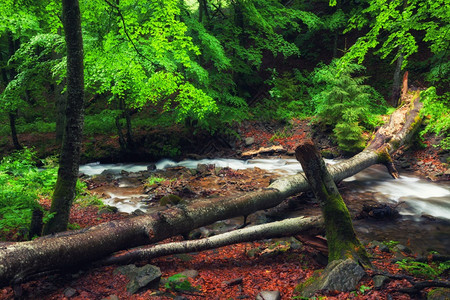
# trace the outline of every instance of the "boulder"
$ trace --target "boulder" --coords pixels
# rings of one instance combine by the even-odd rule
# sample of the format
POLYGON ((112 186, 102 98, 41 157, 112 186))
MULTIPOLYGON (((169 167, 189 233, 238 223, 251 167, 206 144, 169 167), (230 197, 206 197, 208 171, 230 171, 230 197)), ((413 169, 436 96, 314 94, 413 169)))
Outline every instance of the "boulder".
POLYGON ((250 146, 250 145, 254 144, 255 140, 255 138, 253 137, 246 137, 244 141, 246 146, 250 146))
POLYGON ((334 290, 346 292, 356 290, 357 284, 365 274, 364 269, 354 259, 349 258, 345 260, 341 259, 332 261, 324 270, 322 274, 317 278, 313 280, 302 289, 302 296, 307 297, 311 297, 317 290, 334 290))
POLYGON ((130 281, 127 285, 127 289, 128 293, 133 294, 137 293, 140 290, 146 288, 158 288, 159 284, 162 274, 159 268, 153 265, 147 265, 141 267, 137 267, 134 265, 128 265, 117 268, 114 272, 115 274, 119 272, 127 277, 130 281))
POLYGON ((281 300, 281 295, 279 291, 262 291, 256 296, 256 300, 281 300))

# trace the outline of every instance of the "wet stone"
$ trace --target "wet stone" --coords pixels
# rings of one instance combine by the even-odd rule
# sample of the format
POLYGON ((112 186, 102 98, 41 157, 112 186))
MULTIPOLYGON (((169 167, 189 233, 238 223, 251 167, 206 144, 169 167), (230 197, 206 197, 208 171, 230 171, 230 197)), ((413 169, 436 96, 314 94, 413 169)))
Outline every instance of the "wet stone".
POLYGON ((374 287, 375 288, 381 288, 384 284, 389 278, 385 276, 381 275, 377 275, 373 277, 374 287))
POLYGON ((281 295, 279 291, 262 291, 256 296, 256 300, 279 300, 281 299, 281 295))

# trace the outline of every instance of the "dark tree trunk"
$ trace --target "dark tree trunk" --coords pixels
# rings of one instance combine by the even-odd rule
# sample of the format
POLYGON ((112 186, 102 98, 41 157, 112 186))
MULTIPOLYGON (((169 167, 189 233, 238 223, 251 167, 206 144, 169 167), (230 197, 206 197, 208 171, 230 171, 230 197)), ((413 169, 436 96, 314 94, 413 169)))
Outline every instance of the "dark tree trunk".
POLYGON ((16 125, 17 112, 18 110, 14 111, 16 112, 11 112, 8 114, 9 118, 10 127, 11 131, 11 135, 13 143, 15 149, 19 150, 23 149, 19 142, 17 134, 16 125))
POLYGON ((55 85, 55 91, 54 89, 55 105, 56 114, 55 123, 56 123, 55 130, 57 143, 61 145, 63 139, 65 127, 65 119, 66 99, 64 94, 62 94, 63 89, 64 85, 63 83, 55 85))
POLYGON ((393 81, 391 95, 389 103, 391 106, 396 107, 399 105, 399 102, 401 94, 401 68, 403 61, 403 54, 400 54, 400 55, 397 60, 396 68, 395 68, 393 81))
POLYGON ((83 45, 81 27, 80 9, 78 0, 62 0, 63 14, 63 25, 65 32, 65 36, 67 51, 67 92, 66 123, 61 152, 59 170, 50 212, 55 214, 46 225, 44 229, 44 234, 48 234, 66 230, 68 222, 70 210, 75 194, 75 189, 78 176, 80 155, 82 138, 83 118, 84 86, 83 69, 83 45))
POLYGON ((308 181, 314 193, 320 204, 324 221, 329 252, 328 259, 329 262, 340 259, 345 259, 351 257, 366 266, 370 266, 371 264, 364 247, 357 238, 354 230, 350 214, 337 188, 333 178, 328 171, 322 158, 319 152, 311 140, 305 140, 295 149, 296 158, 301 164, 308 181))

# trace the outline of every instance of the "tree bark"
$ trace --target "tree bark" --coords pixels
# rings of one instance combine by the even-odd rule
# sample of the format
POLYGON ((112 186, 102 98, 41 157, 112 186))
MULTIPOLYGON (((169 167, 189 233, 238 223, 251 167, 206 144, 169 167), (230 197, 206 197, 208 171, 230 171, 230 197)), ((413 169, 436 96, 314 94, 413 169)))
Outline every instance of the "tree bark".
MULTIPOLYGON (((113 221, 82 230, 57 234, 36 239, 32 241, 12 244, 0 247, 0 286, 8 285, 16 281, 22 280, 28 275, 44 271, 77 265, 98 260, 119 251, 142 245, 154 243, 169 237, 184 233, 199 227, 211 224, 217 221, 241 215, 248 215, 259 210, 271 208, 279 204, 287 197, 303 191, 308 191, 310 187, 303 174, 299 174, 278 179, 264 190, 250 193, 236 197, 198 200, 187 205, 180 205, 159 213, 136 217, 121 221, 113 221)), ((418 116, 421 105, 417 95, 391 115, 391 120, 378 130, 368 147, 362 152, 349 159, 327 168, 336 183, 376 163, 389 164, 391 153, 406 142, 422 119, 418 116)))
POLYGON ((83 43, 82 39, 80 10, 78 0, 63 0, 63 24, 65 32, 65 36, 67 52, 67 99, 65 132, 63 138, 58 175, 50 211, 54 215, 44 228, 44 234, 48 234, 67 230, 70 209, 75 195, 75 189, 78 178, 79 164, 82 138, 83 118, 84 91, 83 58, 83 43))
POLYGON ((319 152, 311 140, 303 140, 295 150, 296 158, 301 164, 308 181, 314 193, 320 204, 325 224, 326 235, 328 244, 328 262, 340 259, 345 259, 351 257, 358 261, 368 268, 371 264, 365 249, 357 238, 353 226, 350 214, 344 202, 332 177, 328 171, 322 158, 319 152))

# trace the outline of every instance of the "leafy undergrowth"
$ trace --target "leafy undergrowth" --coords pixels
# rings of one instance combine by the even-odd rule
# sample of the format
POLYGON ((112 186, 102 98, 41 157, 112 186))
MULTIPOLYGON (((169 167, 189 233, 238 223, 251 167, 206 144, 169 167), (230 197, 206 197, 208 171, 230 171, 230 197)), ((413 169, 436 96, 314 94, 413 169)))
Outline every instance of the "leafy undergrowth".
MULTIPOLYGON (((198 287, 198 291, 193 291, 184 293, 166 289, 162 283, 158 290, 145 290, 131 296, 126 290, 128 279, 119 273, 114 274, 115 266, 96 268, 86 268, 79 270, 69 270, 22 284, 21 289, 24 299, 66 299, 69 292, 75 293, 70 299, 101 299, 114 295, 121 299, 172 299, 178 294, 190 299, 253 299, 262 290, 280 290, 283 299, 300 299, 295 287, 311 277, 316 270, 323 268, 314 258, 318 254, 316 250, 304 245, 300 247, 287 247, 279 251, 253 251, 257 255, 249 255, 254 249, 269 249, 275 242, 260 241, 249 243, 243 243, 191 254, 162 257, 148 262, 141 262, 140 264, 150 263, 161 268, 163 278, 167 278, 188 269, 198 270, 199 276, 189 279, 192 287, 198 287)), ((393 299, 416 299, 398 291, 411 286, 406 280, 393 280, 380 290, 375 289, 371 277, 365 276, 356 291, 348 292, 333 291, 316 295, 316 299, 388 299, 389 295, 393 299)), ((82 228, 110 220, 127 218, 124 214, 112 213, 98 214, 96 207, 83 207, 76 204, 70 216, 71 222, 82 228)), ((400 274, 399 265, 391 262, 395 254, 382 252, 377 247, 367 250, 373 255, 373 264, 379 271, 394 274, 400 274)), ((14 299, 13 289, 9 287, 0 290, 0 299, 14 299)), ((48 207, 49 200, 43 199, 40 203, 48 207)), ((180 236, 163 242, 181 240, 180 236)))

